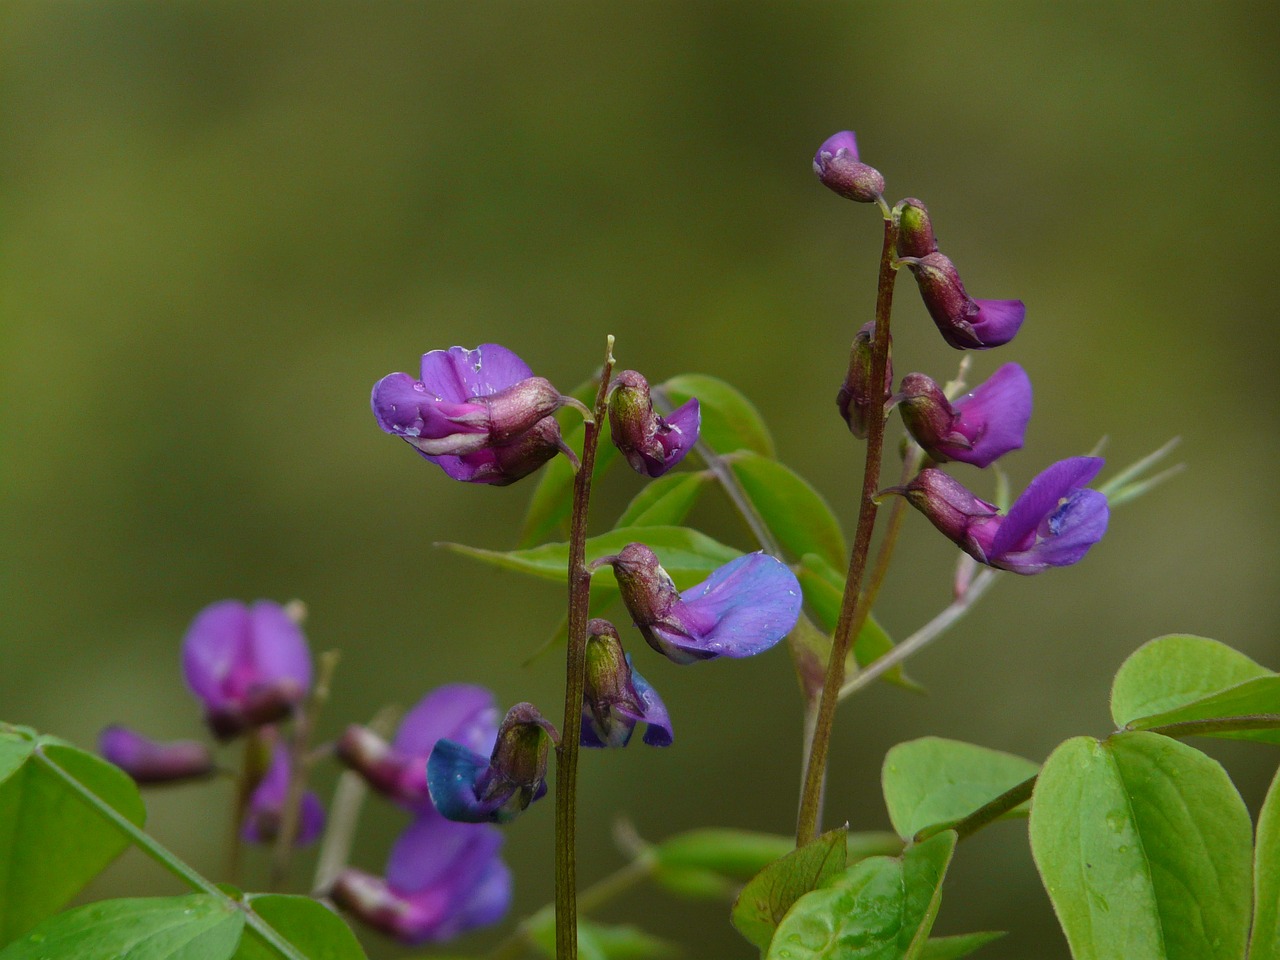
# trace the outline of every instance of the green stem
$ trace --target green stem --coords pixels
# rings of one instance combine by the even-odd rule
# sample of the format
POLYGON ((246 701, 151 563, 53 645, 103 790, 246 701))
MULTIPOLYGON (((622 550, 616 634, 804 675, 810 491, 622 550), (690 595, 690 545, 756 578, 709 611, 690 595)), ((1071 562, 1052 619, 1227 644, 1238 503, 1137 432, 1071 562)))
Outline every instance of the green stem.
MULTIPOLYGON (((865 620, 869 607, 859 602, 862 581, 865 573, 877 508, 874 497, 879 485, 885 426, 882 397, 879 415, 870 416, 859 514, 841 608, 834 637, 809 753, 797 827, 797 846, 811 842, 817 832, 835 709, 844 679, 845 661, 852 642, 865 620)), ((887 369, 893 289, 896 273, 893 263, 898 229, 892 219, 886 219, 878 279, 876 310, 876 326, 870 382, 877 391, 882 389, 887 369)))
POLYGON ((258 934, 270 947, 287 960, 306 960, 308 959, 247 905, 233 899, 122 815, 49 757, 38 744, 34 749, 34 754, 47 770, 59 778, 100 815, 114 825, 148 856, 178 878, 195 889, 246 913, 246 924, 258 934))
POLYGON ((556 889, 556 960, 577 960, 575 817, 577 766, 584 693, 584 678, 591 574, 585 563, 585 546, 590 493, 600 426, 604 419, 613 363, 612 349, 615 338, 608 336, 606 354, 594 408, 594 420, 586 421, 580 465, 575 477, 568 563, 568 633, 564 714, 560 744, 557 752, 555 885, 556 889))
POLYGON ((1019 806, 1031 797, 1038 775, 1033 775, 992 800, 961 820, 951 825, 941 825, 924 829, 913 838, 913 842, 920 842, 935 834, 947 829, 955 829, 959 839, 964 839, 1019 806))

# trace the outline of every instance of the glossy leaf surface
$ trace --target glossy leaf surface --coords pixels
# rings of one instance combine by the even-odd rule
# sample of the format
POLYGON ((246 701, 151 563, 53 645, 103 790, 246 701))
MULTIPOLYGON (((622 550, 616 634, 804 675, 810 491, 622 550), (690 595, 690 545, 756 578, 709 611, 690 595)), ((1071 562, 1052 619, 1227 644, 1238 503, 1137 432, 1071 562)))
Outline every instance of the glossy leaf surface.
POLYGON ((732 924, 747 940, 763 950, 767 948, 779 923, 797 901, 808 892, 818 889, 833 880, 846 869, 846 828, 839 828, 821 835, 804 847, 795 850, 771 864, 748 882, 737 899, 732 912, 732 924))

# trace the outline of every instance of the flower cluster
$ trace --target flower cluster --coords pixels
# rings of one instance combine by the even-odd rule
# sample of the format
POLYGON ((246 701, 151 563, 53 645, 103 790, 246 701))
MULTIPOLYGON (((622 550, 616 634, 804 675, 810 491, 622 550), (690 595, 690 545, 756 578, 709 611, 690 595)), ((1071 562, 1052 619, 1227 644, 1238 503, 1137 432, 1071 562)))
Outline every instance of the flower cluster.
MULTIPOLYGON (((953 460, 986 469, 1005 454, 1021 448, 1032 409, 1032 390, 1028 374, 1016 363, 1004 363, 988 380, 958 399, 949 398, 936 381, 922 373, 908 373, 891 396, 892 363, 886 354, 884 383, 873 383, 874 322, 863 327, 854 338, 847 375, 837 395, 837 406, 854 436, 866 438, 870 421, 896 406, 911 437, 930 462, 905 484, 885 491, 903 496, 944 534, 978 562, 1020 574, 1035 574, 1050 567, 1074 564, 1104 535, 1109 517, 1106 496, 1085 487, 1103 465, 1100 459, 1082 456, 1058 462, 1037 476, 1005 515, 935 466, 953 460)), ((845 198, 881 204, 896 233, 894 268, 906 267, 914 276, 926 308, 946 343, 958 349, 984 350, 1008 343, 1018 333, 1026 313, 1021 300, 985 300, 969 297, 953 262, 939 251, 929 211, 920 200, 908 197, 890 211, 883 200, 884 177, 859 160, 854 135, 846 131, 827 139, 814 158, 814 168, 822 183, 845 198)))

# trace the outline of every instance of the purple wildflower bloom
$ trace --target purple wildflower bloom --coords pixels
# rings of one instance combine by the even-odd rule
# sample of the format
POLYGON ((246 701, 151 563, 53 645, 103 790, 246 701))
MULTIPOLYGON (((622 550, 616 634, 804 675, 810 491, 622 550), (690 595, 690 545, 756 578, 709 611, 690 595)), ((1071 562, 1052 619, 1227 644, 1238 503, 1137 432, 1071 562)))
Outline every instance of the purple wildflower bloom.
POLYGON ((580 735, 580 744, 589 747, 622 747, 627 745, 638 722, 647 724, 643 740, 647 745, 663 747, 670 745, 673 739, 669 715, 661 698, 646 680, 634 669, 631 657, 624 652, 616 629, 608 620, 592 619, 588 625, 583 712, 580 735))
POLYGON ((1103 466, 1102 458, 1074 457, 1051 465, 1031 482, 1006 515, 1001 516, 995 506, 980 499, 940 470, 929 468, 922 471, 906 487, 892 491, 903 495, 928 518, 940 531, 974 559, 993 567, 1028 576, 1052 567, 1067 566, 1078 562, 1104 534, 1110 516, 1105 495, 1084 487, 1103 466))
POLYGON ((841 196, 859 202, 873 202, 883 195, 885 184, 883 176, 878 171, 864 163, 860 162, 855 134, 851 131, 842 131, 828 138, 820 147, 814 157, 813 170, 823 184, 841 196))
POLYGON ((680 593, 650 547, 633 542, 613 557, 603 558, 596 563, 611 563, 625 605, 649 646, 681 665, 723 656, 739 658, 753 655, 772 647, 795 626, 803 599, 795 575, 778 559, 759 552, 738 557, 713 572, 706 581, 680 593))
POLYGON ((516 354, 497 344, 483 344, 471 351, 460 347, 432 351, 422 356, 420 381, 404 373, 392 373, 374 385, 370 406, 381 429, 408 442, 424 457, 440 466, 451 478, 503 486, 529 474, 556 455, 562 443, 558 426, 551 415, 567 401, 549 381, 536 376, 516 354))
POLYGON ((987 349, 1005 344, 1013 339, 1025 318, 1025 307, 1021 300, 982 300, 969 297, 952 261, 940 253, 934 252, 922 257, 904 257, 900 261, 910 268, 916 278, 924 303, 945 341, 955 349, 987 349))
POLYGON ((311 665, 306 641, 298 625, 279 604, 261 599, 249 607, 239 601, 229 600, 209 605, 197 615, 184 638, 182 654, 184 673, 189 687, 204 704, 207 722, 218 738, 227 739, 247 729, 284 719, 305 696, 311 681, 311 665))
POLYGON ((648 381, 636 371, 626 370, 618 374, 609 400, 609 415, 612 441, 636 472, 651 477, 659 477, 681 461, 698 440, 700 425, 700 406, 697 398, 692 398, 665 418, 654 413, 648 381))
POLYGON ((388 861, 385 879, 348 868, 337 877, 331 895, 335 902, 372 926, 410 945, 450 940, 469 930, 498 922, 507 913, 511 902, 511 874, 499 856, 503 838, 499 830, 486 824, 454 823, 432 812, 419 817, 398 839, 388 861))
MULTIPOLYGON (((241 830, 242 839, 246 842, 268 844, 273 843, 280 832, 289 788, 291 760, 288 749, 279 742, 272 751, 272 758, 266 773, 252 794, 241 830)), ((316 794, 306 790, 301 797, 294 846, 304 846, 314 841, 321 833, 325 820, 324 808, 316 794)))
POLYGON ((936 382, 924 374, 912 373, 903 378, 899 394, 895 398, 907 429, 930 457, 937 462, 958 461, 984 468, 1006 453, 1021 448, 1032 407, 1031 384, 1024 370, 1015 362, 1002 366, 986 381, 953 403, 949 402, 936 382))
POLYGON ((560 739, 557 731, 531 703, 518 703, 510 709, 500 725, 492 751, 488 758, 462 743, 446 738, 437 741, 428 760, 427 777, 431 800, 438 811, 449 820, 467 823, 507 823, 547 792, 546 775, 550 749, 560 739))
POLYGON ((214 772, 214 761, 210 750, 204 743, 188 740, 162 742, 156 741, 123 726, 113 725, 102 730, 99 740, 99 751, 104 758, 122 769, 139 784, 154 784, 169 783, 205 777, 214 772))

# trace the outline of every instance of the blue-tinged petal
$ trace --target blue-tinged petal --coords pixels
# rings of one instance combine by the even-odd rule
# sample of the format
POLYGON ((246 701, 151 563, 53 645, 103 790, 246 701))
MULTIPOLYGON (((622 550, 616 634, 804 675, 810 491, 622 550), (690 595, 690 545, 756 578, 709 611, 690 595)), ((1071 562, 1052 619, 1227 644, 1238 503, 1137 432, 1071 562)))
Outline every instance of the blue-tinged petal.
POLYGON ((1056 567, 1071 565, 1079 561, 1105 533, 1109 518, 1109 507, 1105 495, 1093 490, 1076 490, 1042 522, 1039 532, 1042 538, 1027 550, 1004 554, 993 559, 993 565, 1020 574, 1035 574, 1051 566, 1056 567))
MULTIPOLYGON (((653 687, 633 667, 631 675, 632 685, 642 705, 642 711, 632 714, 624 704, 619 706, 620 712, 631 715, 634 720, 644 722, 647 726, 643 739, 647 745, 662 747, 669 746, 673 741, 672 727, 667 709, 661 698, 653 687)), ((627 659, 629 665, 631 660, 629 655, 627 659)))
POLYGON ((478 779, 487 772, 489 765, 488 759, 449 739, 439 739, 430 755, 427 770, 428 787, 432 801, 439 812, 449 820, 466 823, 487 822, 493 820, 493 806, 479 800, 476 790, 478 779))
POLYGON ((1104 462, 1100 457, 1074 457, 1057 462, 1035 477, 1010 509, 993 537, 988 550, 988 557, 996 557, 1030 548, 1036 532, 1042 521, 1056 511, 1061 500, 1086 484, 1096 476, 1104 462))
POLYGON ((706 581, 682 593, 680 598, 685 609, 678 614, 698 632, 697 646, 713 656, 746 657, 770 648, 782 639, 796 624, 802 600, 801 591, 795 576, 785 564, 773 557, 758 552, 739 557, 713 572, 706 581))

